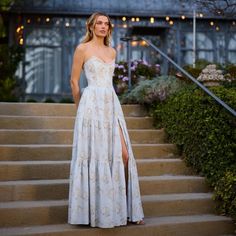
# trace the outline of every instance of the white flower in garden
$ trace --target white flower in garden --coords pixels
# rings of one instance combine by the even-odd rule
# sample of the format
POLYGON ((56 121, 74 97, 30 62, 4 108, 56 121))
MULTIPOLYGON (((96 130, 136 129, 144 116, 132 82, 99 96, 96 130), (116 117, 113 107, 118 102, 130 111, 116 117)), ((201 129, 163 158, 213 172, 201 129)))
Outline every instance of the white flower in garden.
POLYGON ((201 73, 197 79, 200 81, 223 81, 225 80, 221 70, 217 70, 215 64, 211 64, 211 65, 206 66, 205 70, 204 68, 201 73))

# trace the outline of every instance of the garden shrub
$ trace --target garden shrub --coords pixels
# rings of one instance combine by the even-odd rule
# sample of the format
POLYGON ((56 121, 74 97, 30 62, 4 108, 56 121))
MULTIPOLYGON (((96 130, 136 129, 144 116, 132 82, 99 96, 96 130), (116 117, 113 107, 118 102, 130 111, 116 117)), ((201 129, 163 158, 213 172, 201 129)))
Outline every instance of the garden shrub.
POLYGON ((55 103, 55 100, 50 97, 49 97, 45 99, 44 102, 45 103, 55 103))
POLYGON ((134 103, 145 104, 150 106, 153 105, 158 102, 163 101, 169 96, 174 93, 183 86, 183 83, 175 77, 173 76, 160 76, 151 80, 147 80, 141 81, 139 83, 134 89, 127 93, 125 93, 121 100, 122 103, 130 103, 128 104, 134 103))
POLYGON ((61 103, 74 103, 73 99, 68 97, 65 97, 61 99, 60 102, 61 103))
MULTIPOLYGON (((222 213, 236 217, 236 140, 236 122, 235 117, 218 104, 208 95, 194 85, 185 87, 169 97, 166 101, 157 103, 153 112, 155 122, 160 127, 164 127, 171 141, 177 144, 182 149, 186 163, 191 166, 199 173, 206 176, 209 184, 215 189, 214 196, 219 202, 219 208, 222 213)), ((212 88, 211 89, 215 95, 219 97, 234 109, 236 109, 236 90, 233 88, 225 88, 221 86, 212 88)))
POLYGON ((22 80, 15 75, 15 73, 19 64, 23 57, 24 52, 22 48, 15 46, 10 47, 7 45, 1 45, 0 50, 0 101, 7 102, 14 102, 19 101, 20 98, 24 96, 25 84, 22 80))

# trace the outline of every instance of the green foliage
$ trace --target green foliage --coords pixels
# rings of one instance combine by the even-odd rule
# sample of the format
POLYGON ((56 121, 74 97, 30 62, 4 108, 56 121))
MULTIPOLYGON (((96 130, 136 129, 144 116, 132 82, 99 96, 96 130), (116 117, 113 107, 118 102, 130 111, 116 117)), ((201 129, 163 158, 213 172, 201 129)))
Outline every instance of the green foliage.
MULTIPOLYGON (((131 62, 131 82, 132 86, 136 86, 140 80, 140 78, 151 79, 160 74, 160 69, 159 65, 153 65, 149 64, 145 61, 141 60, 135 60, 131 62)), ((116 64, 114 73, 113 80, 115 87, 116 93, 119 95, 123 94, 128 88, 128 63, 123 61, 120 61, 120 62, 116 64)))
MULTIPOLYGON (((211 64, 211 63, 203 59, 199 59, 201 60, 197 60, 195 64, 195 68, 194 69, 192 64, 188 65, 186 65, 182 68, 185 70, 191 75, 195 78, 197 78, 200 74, 203 69, 208 65, 211 64)), ((183 75, 183 79, 187 81, 191 81, 189 79, 184 76, 183 75)))
MULTIPOLYGON (((236 120, 232 115, 219 105, 209 96, 195 86, 189 86, 180 90, 161 103, 156 104, 153 114, 155 121, 160 126, 164 127, 171 140, 181 148, 185 155, 185 159, 188 165, 190 165, 201 174, 205 175, 211 186, 215 187, 215 198, 220 201, 220 208, 221 212, 235 216, 236 208, 235 200, 236 194, 235 188, 236 168, 236 120), (232 165, 235 167, 231 169, 232 165)), ((232 88, 216 87, 210 89, 219 97, 234 109, 236 108, 236 90, 232 88)))
POLYGON ((44 102, 45 103, 55 103, 55 101, 51 98, 49 97, 45 99, 44 102))
POLYGON ((183 84, 182 82, 178 80, 173 76, 160 76, 150 80, 146 80, 138 82, 140 83, 130 92, 123 95, 121 102, 124 103, 136 103, 143 104, 154 105, 154 103, 163 101, 169 96, 177 91, 183 84))
POLYGON ((225 73, 227 73, 231 76, 229 77, 236 80, 236 65, 234 64, 229 64, 225 66, 225 73))
POLYGON ((73 99, 71 98, 62 98, 60 101, 60 103, 74 103, 73 99))
POLYGON ((31 103, 36 103, 38 101, 32 98, 28 98, 26 101, 26 102, 31 103))
MULTIPOLYGON (((3 12, 7 11, 11 8, 9 7, 16 1, 11 0, 1 0, 0 5, 0 11, 3 12)), ((0 14, 0 38, 5 38, 7 36, 6 27, 4 24, 4 14, 0 14)), ((17 1, 18 2, 19 0, 17 1)))
POLYGON ((8 45, 1 45, 0 50, 0 101, 10 102, 13 101, 18 101, 20 97, 24 94, 24 85, 22 82, 15 74, 16 71, 20 61, 22 60, 23 54, 24 53, 22 48, 16 46, 8 47, 8 45))
POLYGON ((213 198, 219 202, 218 207, 222 214, 229 214, 235 217, 236 217, 236 170, 236 165, 235 165, 230 168, 231 169, 226 171, 221 179, 217 182, 214 189, 216 193, 213 198))

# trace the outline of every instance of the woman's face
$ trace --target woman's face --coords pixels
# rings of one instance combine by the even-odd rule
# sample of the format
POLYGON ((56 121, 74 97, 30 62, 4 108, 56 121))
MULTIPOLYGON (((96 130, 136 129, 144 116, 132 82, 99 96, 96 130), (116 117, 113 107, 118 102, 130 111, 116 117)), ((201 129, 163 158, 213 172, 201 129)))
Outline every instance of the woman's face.
POLYGON ((109 21, 107 17, 105 16, 99 16, 96 18, 96 22, 94 28, 94 34, 99 37, 106 37, 108 33, 109 29, 109 21))

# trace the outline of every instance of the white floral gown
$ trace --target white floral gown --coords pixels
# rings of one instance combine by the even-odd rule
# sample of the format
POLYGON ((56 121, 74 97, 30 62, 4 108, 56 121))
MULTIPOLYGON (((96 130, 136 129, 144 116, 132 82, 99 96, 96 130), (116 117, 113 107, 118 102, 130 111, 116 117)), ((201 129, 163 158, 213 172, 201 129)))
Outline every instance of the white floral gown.
POLYGON ((88 85, 84 90, 80 100, 75 122, 74 131, 72 157, 70 172, 69 207, 68 210, 68 223, 73 224, 89 224, 93 227, 109 228, 127 224, 127 217, 129 221, 138 221, 144 218, 142 205, 136 164, 132 150, 126 124, 120 103, 112 85, 112 79, 115 66, 115 61, 107 63, 94 56, 86 61, 84 65, 84 71, 87 78, 88 85), (128 151, 129 156, 128 167, 128 176, 127 197, 126 194, 126 185, 124 167, 122 156, 122 149, 119 130, 119 125, 121 127, 128 151))

